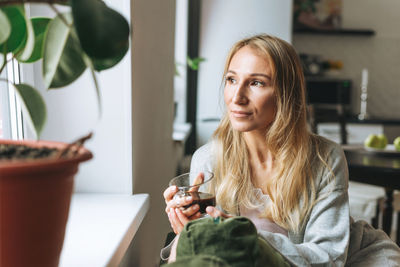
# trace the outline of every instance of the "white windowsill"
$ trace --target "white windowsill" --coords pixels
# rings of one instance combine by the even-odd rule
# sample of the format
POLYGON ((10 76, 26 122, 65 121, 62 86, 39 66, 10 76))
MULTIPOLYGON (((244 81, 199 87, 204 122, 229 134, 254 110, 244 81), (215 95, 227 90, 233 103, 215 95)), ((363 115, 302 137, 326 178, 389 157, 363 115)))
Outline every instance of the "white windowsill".
POLYGON ((123 195, 119 194, 82 194, 78 193, 73 195, 70 210, 62 253, 59 266, 62 267, 70 267, 89 266, 93 267, 110 266, 118 266, 149 208, 149 198, 148 194, 123 195))

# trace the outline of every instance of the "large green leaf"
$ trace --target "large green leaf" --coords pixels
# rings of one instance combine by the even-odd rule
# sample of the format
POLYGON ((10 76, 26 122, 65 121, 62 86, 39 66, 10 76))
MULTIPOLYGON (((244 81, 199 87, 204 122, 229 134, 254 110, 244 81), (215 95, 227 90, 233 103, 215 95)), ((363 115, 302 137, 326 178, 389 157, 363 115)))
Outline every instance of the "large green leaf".
POLYGON ((121 51, 121 54, 111 58, 101 59, 92 57, 91 60, 93 64, 93 66, 96 71, 100 71, 108 69, 114 66, 120 62, 124 57, 129 48, 129 46, 127 46, 125 50, 121 51))
POLYGON ((13 84, 16 90, 21 98, 23 104, 24 110, 27 114, 26 118, 31 126, 35 129, 37 136, 40 136, 41 131, 42 131, 46 121, 47 113, 45 103, 38 91, 29 85, 25 84, 13 84))
POLYGON ((27 29, 24 10, 23 6, 18 5, 14 6, 7 6, 0 8, 6 15, 11 25, 11 33, 8 39, 4 44, 0 45, 0 52, 3 52, 4 50, 3 46, 6 45, 6 53, 11 52, 16 53, 22 49, 25 45, 27 37, 27 29))
POLYGON ((0 31, 0 44, 4 43, 9 37, 11 32, 11 26, 6 14, 0 9, 0 26, 1 24, 0 31))
MULTIPOLYGON (((87 68, 82 58, 83 54, 79 42, 72 31, 73 29, 65 24, 59 16, 57 16, 49 23, 44 45, 43 62, 43 74, 45 85, 49 88, 57 88, 65 86, 76 80, 84 71, 87 68)), ((61 14, 70 24, 72 20, 70 13, 61 14)))
POLYGON ((26 27, 26 35, 24 45, 21 49, 21 50, 15 52, 16 54, 16 58, 20 61, 24 61, 28 60, 31 56, 35 46, 35 36, 34 31, 31 20, 28 17, 27 19, 24 15, 26 27))
POLYGON ((38 60, 43 57, 43 50, 44 38, 47 27, 50 21, 50 18, 38 17, 36 18, 32 18, 31 21, 33 28, 35 39, 34 47, 33 51, 31 55, 27 60, 23 60, 23 62, 28 63, 30 63, 38 60))
POLYGON ((108 59, 106 60, 116 61, 116 59, 121 59, 128 49, 129 45, 129 32, 130 34, 129 24, 123 16, 114 10, 106 6, 102 0, 71 0, 71 4, 74 23, 81 45, 83 49, 89 57, 99 60, 108 59))

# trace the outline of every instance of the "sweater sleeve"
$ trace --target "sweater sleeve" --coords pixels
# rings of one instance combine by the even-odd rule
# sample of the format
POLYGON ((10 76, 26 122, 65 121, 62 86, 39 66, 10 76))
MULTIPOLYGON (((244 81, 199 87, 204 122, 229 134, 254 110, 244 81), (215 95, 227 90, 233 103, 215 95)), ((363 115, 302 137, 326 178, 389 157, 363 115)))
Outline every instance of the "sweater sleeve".
POLYGON ((211 147, 212 147, 211 143, 207 143, 195 151, 195 152, 192 157, 190 168, 191 179, 191 183, 193 183, 197 175, 201 172, 207 171, 212 172, 213 170, 211 156, 212 158, 211 147))
POLYGON ((286 258, 293 266, 344 266, 347 256, 350 232, 350 221, 347 190, 348 186, 348 172, 346 160, 343 151, 338 145, 334 145, 329 154, 327 162, 331 170, 321 164, 320 170, 316 172, 320 177, 316 179, 317 194, 320 199, 314 206, 305 225, 303 238, 299 235, 300 239, 297 245, 287 237, 282 235, 265 231, 259 231, 259 234, 286 258), (334 175, 334 179, 329 179, 332 171, 334 175))

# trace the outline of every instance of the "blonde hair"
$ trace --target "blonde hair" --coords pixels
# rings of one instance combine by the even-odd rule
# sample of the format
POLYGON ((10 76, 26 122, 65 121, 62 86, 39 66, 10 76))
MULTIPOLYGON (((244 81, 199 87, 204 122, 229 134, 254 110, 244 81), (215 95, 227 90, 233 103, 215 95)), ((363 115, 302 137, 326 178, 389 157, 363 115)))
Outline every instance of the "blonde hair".
MULTIPOLYGON (((272 83, 275 90, 276 104, 276 111, 275 118, 265 136, 265 140, 274 158, 274 167, 272 176, 268 177, 267 192, 272 201, 271 205, 268 205, 263 215, 283 227, 298 232, 305 218, 310 212, 316 200, 316 192, 311 165, 316 157, 323 161, 318 150, 318 138, 309 132, 306 119, 306 107, 304 77, 299 59, 296 52, 290 44, 278 38, 267 35, 257 35, 237 42, 231 49, 226 60, 224 72, 224 78, 230 63, 236 52, 244 46, 248 46, 266 57, 270 61, 273 71, 272 83)), ((215 175, 214 188, 218 204, 230 213, 237 214, 239 205, 243 205, 250 208, 255 206, 252 197, 254 188, 251 181, 251 171, 247 147, 241 132, 236 131, 232 127, 226 113, 213 136, 213 146, 216 160, 214 168, 215 175)))

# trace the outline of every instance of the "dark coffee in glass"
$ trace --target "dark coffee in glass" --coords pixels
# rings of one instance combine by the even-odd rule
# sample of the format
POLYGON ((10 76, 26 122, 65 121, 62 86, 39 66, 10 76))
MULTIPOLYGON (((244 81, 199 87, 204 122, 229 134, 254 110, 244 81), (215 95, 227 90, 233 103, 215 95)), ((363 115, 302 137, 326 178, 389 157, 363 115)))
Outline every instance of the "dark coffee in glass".
POLYGON ((183 207, 186 208, 187 208, 193 205, 198 204, 199 206, 199 211, 201 214, 205 214, 206 212, 206 208, 209 206, 215 206, 216 204, 215 196, 211 194, 202 192, 188 192, 189 195, 192 196, 193 200, 191 204, 183 207))
POLYGON ((193 201, 188 205, 181 207, 183 208, 187 208, 197 203, 200 207, 199 211, 202 215, 202 217, 206 216, 206 206, 215 206, 216 202, 215 195, 207 192, 209 192, 210 181, 213 179, 214 175, 212 172, 205 171, 198 174, 186 173, 178 176, 172 179, 169 184, 171 186, 175 185, 178 189, 178 192, 174 195, 174 199, 192 196, 193 201), (199 174, 203 178, 199 180, 199 174))

